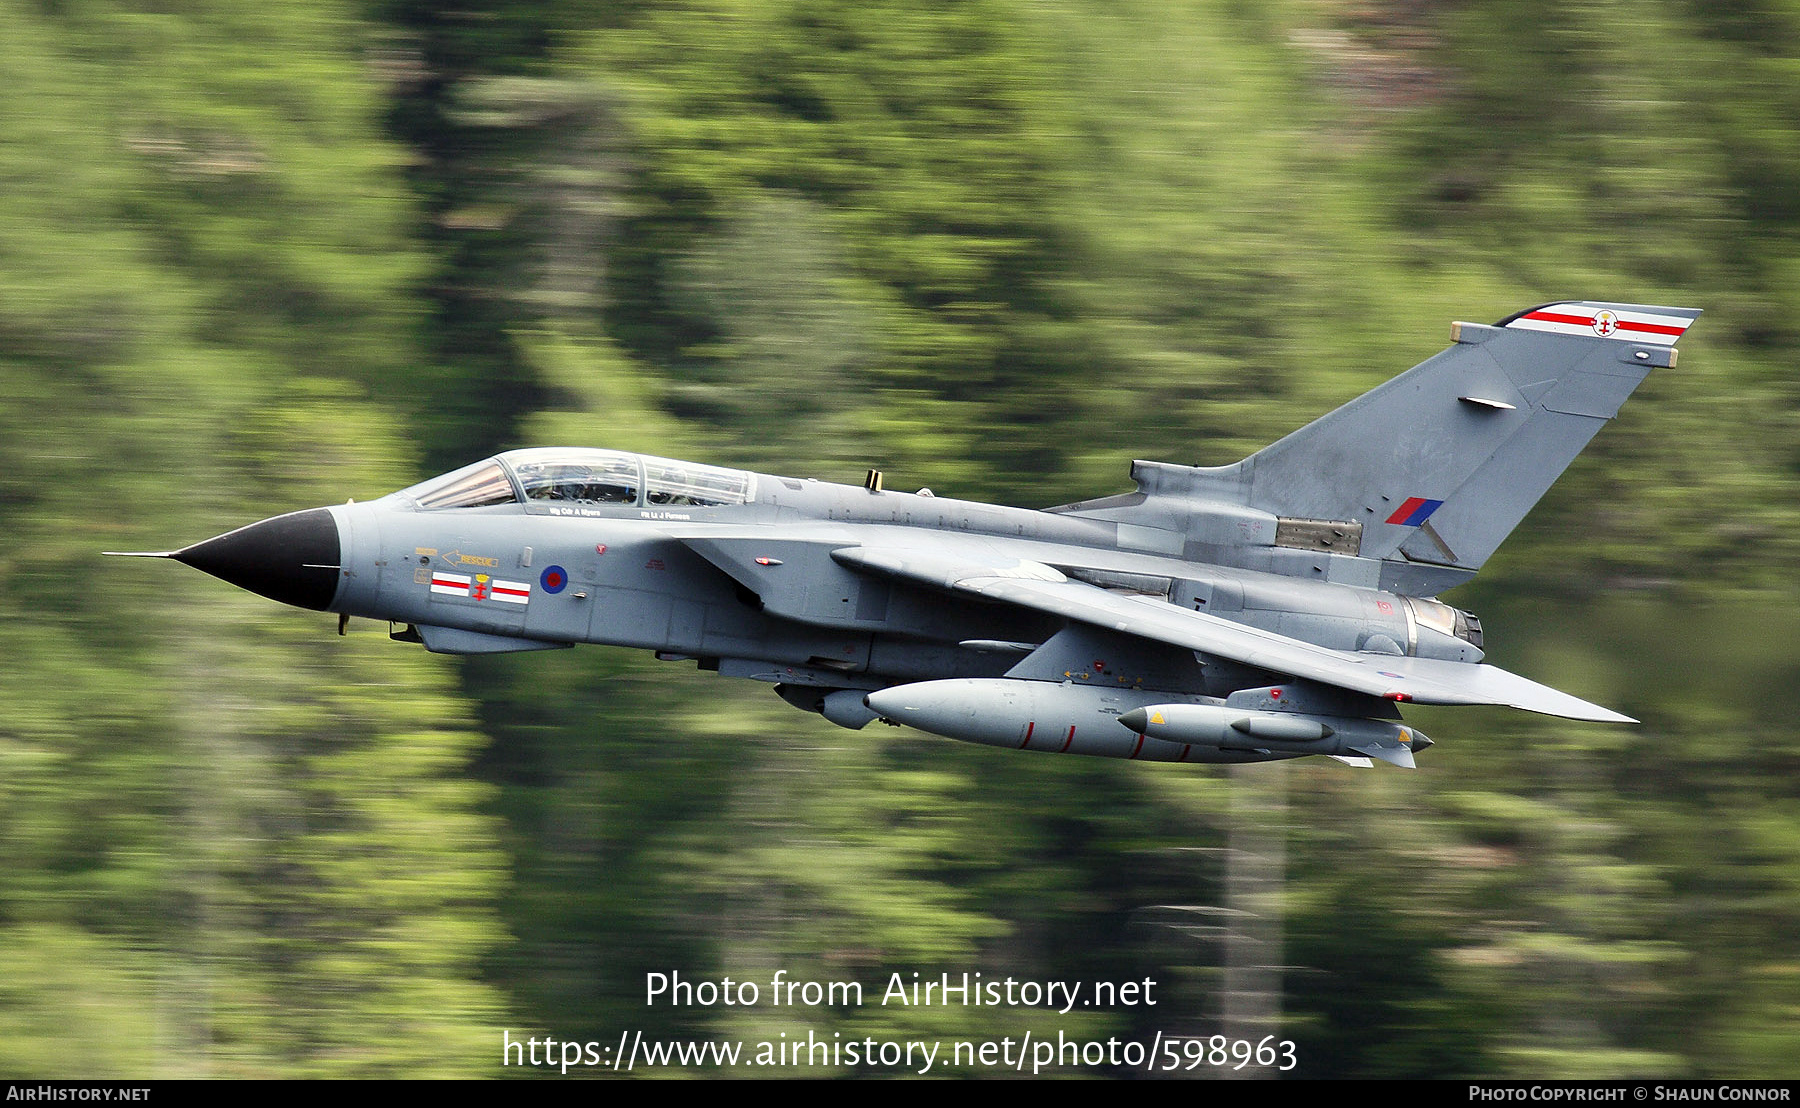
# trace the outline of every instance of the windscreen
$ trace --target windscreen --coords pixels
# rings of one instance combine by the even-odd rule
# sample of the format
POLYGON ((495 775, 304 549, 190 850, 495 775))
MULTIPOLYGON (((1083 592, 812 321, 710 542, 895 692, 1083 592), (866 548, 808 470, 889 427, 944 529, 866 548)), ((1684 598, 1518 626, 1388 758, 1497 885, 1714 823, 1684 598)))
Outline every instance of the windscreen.
POLYGON ((421 510, 435 510, 515 503, 517 498, 512 483, 496 460, 488 459, 405 489, 399 494, 415 501, 421 510))

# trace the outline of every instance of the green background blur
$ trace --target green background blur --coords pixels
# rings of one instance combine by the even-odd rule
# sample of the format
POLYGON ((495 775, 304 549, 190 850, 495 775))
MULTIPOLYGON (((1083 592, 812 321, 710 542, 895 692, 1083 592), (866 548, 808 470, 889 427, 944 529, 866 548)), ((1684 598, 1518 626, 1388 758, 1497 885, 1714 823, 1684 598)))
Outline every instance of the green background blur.
POLYGON ((622 1030, 669 1038, 1207 1035, 1225 1026, 1222 932, 1234 829, 1259 842, 1275 1030, 1298 1043, 1299 1076, 1800 1076, 1800 527, 1800 4, 1790 0, 860 0, 538 2, 0 0, 0 964, 0 1077, 464 1076, 502 1074, 501 1032, 613 1043, 622 1030), (1493 661, 1642 718, 1630 729, 1483 710, 1409 712, 1438 742, 1413 773, 1309 761, 1240 771, 1012 755, 897 730, 842 731, 741 684, 612 649, 456 662, 387 641, 380 626, 291 611, 168 563, 101 563, 99 549, 169 549, 281 511, 372 497, 507 446, 587 443, 852 483, 877 466, 894 486, 1034 507, 1124 490, 1129 459, 1229 462, 1442 348, 1452 318, 1485 322, 1560 297, 1704 307, 1675 371, 1656 373, 1482 575, 1447 599, 1485 616, 1493 661), (891 972, 1161 983, 1154 1010, 645 1008, 646 971, 862 982, 876 995, 891 972))

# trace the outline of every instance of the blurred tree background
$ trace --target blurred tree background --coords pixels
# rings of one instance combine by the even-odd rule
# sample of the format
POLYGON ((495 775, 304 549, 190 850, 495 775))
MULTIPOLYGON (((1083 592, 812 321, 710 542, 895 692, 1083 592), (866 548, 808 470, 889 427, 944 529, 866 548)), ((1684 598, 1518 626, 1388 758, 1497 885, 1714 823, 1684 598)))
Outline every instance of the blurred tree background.
POLYGON ((1790 1076, 1800 1050, 1800 619, 1791 573, 1800 548, 1800 5, 1790 0, 868 0, 528 2, 0 0, 0 421, 0 637, 0 1074, 7 1076, 414 1076, 500 1074, 499 1035, 755 1037, 1204 1034, 1218 1029, 1225 954, 1205 919, 1223 905, 1234 794, 1281 801, 1281 1033, 1299 1043, 1300 1076, 1790 1076), (767 695, 610 649, 454 663, 154 563, 99 563, 97 550, 178 546, 276 512, 379 494, 505 446, 599 444, 844 481, 870 466, 949 495, 1035 506, 1122 490, 1129 459, 1229 462, 1441 348, 1451 318, 1489 321, 1558 297, 1702 306, 1679 370, 1655 375, 1477 582, 1449 598, 1486 616, 1494 660, 1644 719, 1619 729, 1493 711, 1417 711, 1439 742, 1413 774, 1305 764, 1240 771, 1006 755, 901 731, 842 732, 767 695), (1116 1010, 644 1008, 644 972, 764 979, 780 968, 796 979, 861 980, 877 995, 889 972, 1161 982, 1158 1007, 1116 1010))

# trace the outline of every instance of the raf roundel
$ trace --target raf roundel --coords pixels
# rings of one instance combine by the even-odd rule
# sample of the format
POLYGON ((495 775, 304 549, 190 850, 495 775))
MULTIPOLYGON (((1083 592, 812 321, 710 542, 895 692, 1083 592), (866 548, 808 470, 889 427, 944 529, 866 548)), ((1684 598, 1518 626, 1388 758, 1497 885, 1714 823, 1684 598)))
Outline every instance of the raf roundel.
POLYGON ((540 584, 546 593, 555 594, 560 593, 566 587, 568 580, 566 571, 560 565, 552 565, 545 568, 540 577, 540 584))

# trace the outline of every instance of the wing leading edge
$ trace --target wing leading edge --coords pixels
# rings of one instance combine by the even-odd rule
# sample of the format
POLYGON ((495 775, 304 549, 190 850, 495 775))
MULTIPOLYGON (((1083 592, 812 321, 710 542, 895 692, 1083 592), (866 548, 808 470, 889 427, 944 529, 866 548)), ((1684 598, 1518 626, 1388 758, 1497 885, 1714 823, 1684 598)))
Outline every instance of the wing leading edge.
POLYGON ((1049 566, 1029 562, 983 565, 915 551, 849 547, 832 551, 833 559, 849 568, 950 592, 1021 606, 1232 661, 1381 698, 1437 705, 1495 705, 1579 720, 1621 723, 1637 722, 1629 717, 1491 665, 1334 650, 1146 597, 1127 596, 1067 578, 1049 566))

